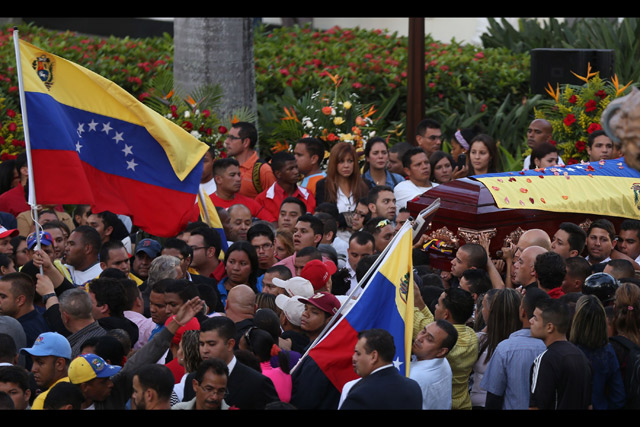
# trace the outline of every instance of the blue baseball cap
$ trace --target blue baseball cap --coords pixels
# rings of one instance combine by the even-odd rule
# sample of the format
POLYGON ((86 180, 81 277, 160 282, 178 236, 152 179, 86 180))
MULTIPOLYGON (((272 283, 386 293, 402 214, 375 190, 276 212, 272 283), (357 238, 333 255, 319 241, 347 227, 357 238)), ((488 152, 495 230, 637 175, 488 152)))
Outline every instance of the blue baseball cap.
MULTIPOLYGON (((48 246, 52 245, 52 237, 50 233, 46 231, 42 231, 38 234, 40 235, 40 241, 41 245, 48 246)), ((27 245, 28 249, 33 249, 37 243, 36 234, 34 231, 33 233, 29 234, 27 238, 27 245)))
POLYGON ((68 340, 60 334, 55 332, 46 332, 39 335, 31 348, 21 348, 20 351, 25 352, 33 356, 52 356, 61 357, 67 359, 71 359, 72 350, 68 340))
POLYGON ((156 258, 161 252, 161 247, 160 243, 155 240, 151 239, 143 239, 136 245, 135 252, 136 254, 141 251, 145 252, 150 258, 156 258))

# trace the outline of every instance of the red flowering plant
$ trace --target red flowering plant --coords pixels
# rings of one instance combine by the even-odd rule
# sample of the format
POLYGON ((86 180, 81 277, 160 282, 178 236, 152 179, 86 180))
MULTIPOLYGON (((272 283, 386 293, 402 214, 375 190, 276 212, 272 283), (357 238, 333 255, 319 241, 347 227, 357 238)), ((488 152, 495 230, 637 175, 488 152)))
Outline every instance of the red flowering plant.
POLYGON ((215 148, 216 158, 226 157, 223 144, 228 130, 233 122, 239 120, 238 115, 243 116, 241 120, 252 120, 245 112, 237 112, 225 119, 221 119, 216 113, 222 97, 222 89, 217 85, 206 85, 195 89, 188 95, 183 94, 180 90, 174 87, 172 73, 162 73, 156 77, 151 85, 146 88, 146 95, 143 101, 148 106, 168 119, 174 122, 201 141, 215 148))
POLYGON ((7 107, 5 98, 0 98, 0 161, 17 158, 15 157, 25 150, 25 143, 23 134, 23 130, 21 114, 14 109, 7 107))
POLYGON ((350 90, 350 85, 343 83, 343 78, 325 71, 325 75, 332 85, 317 91, 311 91, 283 108, 283 114, 280 118, 280 122, 275 128, 272 134, 276 141, 271 148, 272 152, 288 149, 299 139, 305 137, 314 137, 324 141, 327 153, 338 142, 347 142, 353 144, 359 153, 363 153, 367 139, 379 135, 377 121, 379 117, 377 109, 374 105, 360 103, 359 96, 350 90))
MULTIPOLYGON (((553 138, 557 143, 560 156, 567 165, 589 160, 586 148, 588 137, 592 132, 601 129, 600 118, 603 111, 612 100, 624 95, 631 82, 621 87, 616 75, 609 81, 602 80, 597 72, 593 72, 588 64, 586 76, 574 75, 585 83, 581 85, 564 85, 561 89, 559 85, 554 89, 550 84, 546 90, 553 100, 544 100, 539 108, 535 109, 535 117, 547 119, 553 126, 553 138)), ((530 148, 522 156, 530 154, 530 148)))

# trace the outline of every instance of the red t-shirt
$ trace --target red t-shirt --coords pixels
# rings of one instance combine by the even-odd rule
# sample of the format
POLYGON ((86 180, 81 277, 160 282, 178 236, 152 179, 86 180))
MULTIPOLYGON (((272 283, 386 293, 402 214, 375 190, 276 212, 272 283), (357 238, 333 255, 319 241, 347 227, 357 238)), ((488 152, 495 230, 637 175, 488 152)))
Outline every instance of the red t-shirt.
MULTIPOLYGON (((280 208, 283 200, 288 196, 280 185, 275 183, 257 196, 255 200, 259 205, 263 206, 264 215, 268 217, 267 221, 275 222, 278 220, 280 208)), ((307 189, 297 186, 296 190, 292 196, 301 200, 305 205, 309 214, 313 214, 316 206, 316 202, 314 197, 307 189)))

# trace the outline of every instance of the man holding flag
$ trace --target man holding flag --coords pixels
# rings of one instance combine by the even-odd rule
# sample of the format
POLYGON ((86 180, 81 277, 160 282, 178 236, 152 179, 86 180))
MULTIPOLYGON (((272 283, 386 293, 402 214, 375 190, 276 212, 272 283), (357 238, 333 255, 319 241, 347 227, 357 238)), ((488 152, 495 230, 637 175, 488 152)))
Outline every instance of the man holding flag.
MULTIPOLYGON (((391 335, 395 351, 389 362, 402 376, 407 377, 409 373, 412 337, 414 301, 413 295, 412 234, 411 224, 406 222, 361 281, 368 283, 354 304, 343 304, 323 333, 313 344, 292 372, 293 390, 291 403, 301 409, 337 409, 344 384, 359 377, 355 371, 352 359, 356 345, 359 341, 358 332, 370 329, 383 329, 391 335)), ((418 410, 421 405, 420 391, 418 391, 418 410)))
POLYGON ((346 383, 342 392, 341 403, 338 409, 366 409, 373 410, 396 409, 418 410, 422 408, 422 395, 420 387, 416 381, 402 376, 392 363, 395 356, 395 346, 391 334, 383 329, 369 329, 359 333, 353 356, 353 364, 355 372, 362 378, 346 383))

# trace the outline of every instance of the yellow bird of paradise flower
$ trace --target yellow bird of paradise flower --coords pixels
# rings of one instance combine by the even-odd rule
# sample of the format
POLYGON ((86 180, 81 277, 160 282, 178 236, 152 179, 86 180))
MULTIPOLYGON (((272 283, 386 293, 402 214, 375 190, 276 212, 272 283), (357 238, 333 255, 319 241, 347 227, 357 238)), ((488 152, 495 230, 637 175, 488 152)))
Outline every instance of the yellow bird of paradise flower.
POLYGON ((573 74, 579 79, 584 81, 588 83, 589 79, 592 77, 596 76, 598 73, 599 72, 591 72, 591 67, 590 63, 588 63, 587 74, 585 77, 579 75, 572 71, 570 72, 573 74))
POLYGON ((557 103, 559 102, 559 98, 560 92, 559 85, 558 83, 555 92, 554 90, 550 83, 548 83, 548 88, 545 88, 545 90, 555 101, 557 103))

